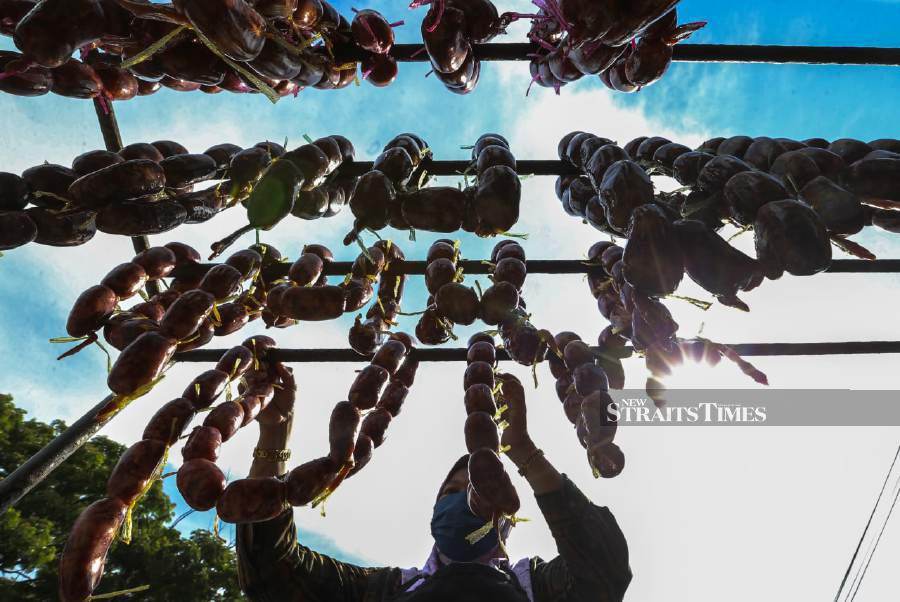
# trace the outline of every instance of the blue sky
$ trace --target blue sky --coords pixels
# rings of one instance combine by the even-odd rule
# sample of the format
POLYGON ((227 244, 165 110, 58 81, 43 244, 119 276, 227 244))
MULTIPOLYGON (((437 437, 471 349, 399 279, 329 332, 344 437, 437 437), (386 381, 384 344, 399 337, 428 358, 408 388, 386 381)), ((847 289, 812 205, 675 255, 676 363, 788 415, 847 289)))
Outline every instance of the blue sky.
MULTIPOLYGON (((488 130, 506 133, 518 158, 551 158, 560 135, 577 128, 620 139, 660 133, 690 144, 711 136, 737 134, 804 137, 900 138, 897 104, 900 68, 675 64, 661 82, 635 95, 612 95, 594 78, 565 87, 560 98, 541 88, 523 96, 529 80, 527 64, 484 64, 480 85, 469 97, 453 96, 426 75, 425 64, 402 64, 399 80, 386 90, 364 85, 334 92, 307 91, 272 106, 261 96, 164 92, 115 105, 125 143, 174 138, 196 153, 225 140, 246 146, 267 139, 299 144, 303 135, 344 134, 356 143, 358 156, 371 159, 397 132, 413 131, 425 137, 440 158, 463 158, 468 151, 458 149, 488 130)), ((623 441, 630 468, 614 482, 594 482, 557 406, 547 370, 530 400, 536 435, 550 456, 599 504, 610 505, 630 537, 635 575, 632 600, 716 599, 725 586, 734 600, 772 599, 820 599, 834 592, 898 438, 897 428, 831 430, 767 428, 765 433, 716 429, 627 434, 623 441), (732 592, 749 563, 764 573, 732 592), (700 582, 701 567, 713 576, 700 582), (759 521, 735 519, 753 514, 759 521)), ((425 558, 432 491, 461 446, 461 413, 458 406, 459 369, 425 367, 408 405, 370 467, 334 496, 325 520, 316 511, 298 510, 301 539, 317 549, 363 563, 411 565, 425 558)), ((132 253, 129 241, 100 235, 83 248, 61 249, 31 245, 0 257, 0 388, 40 419, 76 418, 104 394, 105 358, 93 349, 60 363, 47 339, 64 334, 65 317, 75 296, 132 253)), ((704 335, 728 342, 900 339, 900 323, 896 319, 898 277, 821 276, 768 283, 748 296, 751 314, 671 306, 687 337, 704 325, 704 335)), ((707 20, 711 24, 692 38, 696 42, 898 46, 900 40, 900 1, 726 2, 683 0, 681 20, 707 20)), ((0 95, 0 159, 3 170, 17 172, 45 160, 66 164, 78 153, 103 146, 90 103, 52 96, 24 99, 0 95)), ((780 387, 896 388, 896 358, 764 358, 758 362, 780 387)), ((561 212, 549 177, 525 180, 520 229, 532 235, 524 247, 531 258, 578 257, 599 237, 561 212)), ((537 322, 553 330, 572 329, 592 339, 604 325, 579 277, 530 277, 524 292, 537 322)), ((328 411, 347 389, 353 368, 299 366, 303 416, 292 444, 298 462, 322 453, 328 411)), ((351 259, 358 252, 337 242, 352 222, 348 213, 315 222, 287 221, 263 237, 293 257, 304 242, 327 242, 341 258, 351 259)), ((174 367, 157 390, 128 409, 105 432, 126 444, 136 440, 153 409, 178 394, 203 365, 174 367)), ((878 602, 900 586, 887 560, 900 554, 900 528, 888 528, 859 599, 878 602)), ((336 323, 299 326, 275 335, 283 347, 343 346, 352 315, 336 323)), ((202 250, 243 221, 239 211, 156 237, 156 241, 183 240, 202 250)), ((552 540, 540 524, 530 523, 515 534, 513 553, 554 555, 552 540)), ((400 42, 416 42, 422 11, 407 11, 405 3, 380 1, 368 5, 408 24, 397 30, 400 42)), ((223 462, 236 477, 245 473, 256 433, 247 428, 229 444, 223 462)), ((746 386, 735 370, 683 370, 680 385, 746 386)), ((858 238, 883 258, 900 258, 900 244, 884 232, 866 232, 858 238)), ((461 236, 466 257, 484 257, 494 243, 461 236)), ((410 257, 422 257, 432 237, 421 233, 415 245, 395 236, 410 257)), ((421 282, 411 283, 406 309, 418 310, 425 301, 421 282)), ((190 528, 209 528, 209 516, 192 516, 181 524, 190 528)), ((628 366, 630 385, 643 382, 643 368, 637 362, 628 366)), ((497 3, 502 9, 528 10, 525 1, 497 3)), ((538 517, 533 501, 526 499, 523 514, 538 517)), ((255 329, 215 344, 231 346, 255 329)), ((752 245, 751 235, 734 241, 742 249, 752 245)), ((520 26, 511 30, 510 42, 521 34, 520 26)), ((178 500, 172 482, 165 488, 178 500)))

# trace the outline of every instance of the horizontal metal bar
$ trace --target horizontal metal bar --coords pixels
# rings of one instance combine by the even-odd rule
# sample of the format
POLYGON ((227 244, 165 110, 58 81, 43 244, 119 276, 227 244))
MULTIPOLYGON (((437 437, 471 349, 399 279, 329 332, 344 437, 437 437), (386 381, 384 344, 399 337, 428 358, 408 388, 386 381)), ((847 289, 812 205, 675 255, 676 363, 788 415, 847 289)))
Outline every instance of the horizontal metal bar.
MULTIPOLYGON (((900 353, 900 341, 867 341, 861 342, 791 343, 754 343, 728 345, 738 353, 745 356, 791 356, 838 355, 900 353)), ((277 349, 271 352, 275 360, 290 363, 348 363, 368 361, 366 357, 360 355, 351 349, 341 348, 324 348, 322 349, 277 349)), ((447 361, 465 361, 467 353, 466 348, 418 348, 414 350, 416 357, 422 361, 442 362, 447 361)), ((201 349, 176 354, 174 358, 175 362, 217 362, 227 349, 201 349)), ((503 349, 497 349, 497 357, 501 360, 510 360, 508 355, 503 349)))
MULTIPOLYGON (((802 64, 884 65, 895 66, 900 65, 900 48, 765 45, 682 44, 674 47, 673 60, 679 62, 720 62, 802 64)), ((474 45, 475 55, 481 61, 530 61, 529 55, 538 51, 540 47, 529 43, 494 43, 474 45)), ((398 62, 426 62, 430 59, 421 44, 397 44, 392 47, 391 54, 398 62)), ((351 51, 347 58, 364 58, 354 57, 351 51)))
MULTIPOLYGON (((853 259, 839 259, 833 260, 826 273, 900 273, 900 259, 865 260, 853 259)), ((582 260, 526 260, 528 274, 583 274, 588 272, 591 266, 582 260)), ((172 272, 171 276, 192 279, 198 279, 216 264, 210 263, 199 263, 181 266, 172 272)), ((468 275, 483 275, 490 274, 492 270, 491 264, 483 260, 459 260, 458 265, 468 275)), ((397 271, 409 275, 421 275, 425 273, 426 262, 421 260, 411 260, 393 265, 397 271)), ((325 274, 331 276, 344 276, 352 270, 352 262, 341 261, 328 263, 325 267, 325 274)), ((291 263, 278 263, 270 266, 264 270, 264 277, 268 280, 286 277, 291 263)))

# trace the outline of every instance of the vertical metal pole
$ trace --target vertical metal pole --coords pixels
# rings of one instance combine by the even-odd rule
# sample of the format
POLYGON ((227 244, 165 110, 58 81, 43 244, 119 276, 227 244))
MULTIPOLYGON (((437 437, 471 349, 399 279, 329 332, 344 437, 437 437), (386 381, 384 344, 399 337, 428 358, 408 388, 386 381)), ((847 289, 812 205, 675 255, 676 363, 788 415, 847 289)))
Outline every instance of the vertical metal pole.
MULTIPOLYGON (((95 110, 106 149, 112 152, 119 152, 123 147, 120 133, 112 102, 104 98, 97 97, 93 101, 95 110)), ((142 252, 150 247, 148 236, 136 236, 131 239, 136 253, 142 252)), ((151 296, 160 293, 159 284, 155 281, 151 281, 146 284, 147 293, 151 296)))

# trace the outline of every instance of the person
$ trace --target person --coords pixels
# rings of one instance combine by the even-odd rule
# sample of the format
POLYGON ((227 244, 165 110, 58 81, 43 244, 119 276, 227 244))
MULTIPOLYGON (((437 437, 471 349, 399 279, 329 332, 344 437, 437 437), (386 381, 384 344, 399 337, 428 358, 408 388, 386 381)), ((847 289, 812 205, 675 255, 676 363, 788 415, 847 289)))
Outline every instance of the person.
MULTIPOLYGON (((527 481, 556 542, 559 556, 547 562, 536 556, 510 564, 503 544, 511 526, 508 520, 501 520, 480 540, 472 544, 465 537, 486 524, 469 510, 466 493, 468 484, 467 455, 455 462, 439 489, 430 525, 435 544, 424 566, 418 569, 374 568, 342 563, 299 544, 291 508, 270 521, 237 525, 236 548, 240 586, 248 599, 256 601, 341 602, 577 602, 587 601, 610 602, 622 600, 631 579, 626 539, 609 509, 595 506, 566 476, 558 472, 528 435, 523 390, 518 403, 509 399, 502 444, 509 447, 507 455, 527 481)), ((285 477, 286 446, 292 427, 294 392, 288 387, 279 390, 272 402, 259 416, 260 431, 250 477, 285 477)))

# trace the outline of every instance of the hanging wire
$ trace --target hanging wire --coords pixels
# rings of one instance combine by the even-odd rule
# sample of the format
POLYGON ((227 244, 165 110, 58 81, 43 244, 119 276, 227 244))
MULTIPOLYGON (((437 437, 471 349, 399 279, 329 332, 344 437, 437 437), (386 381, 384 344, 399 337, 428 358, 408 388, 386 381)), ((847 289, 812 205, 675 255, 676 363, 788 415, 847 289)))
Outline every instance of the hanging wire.
MULTIPOLYGON (((898 457, 900 457, 900 445, 898 447, 888 472, 885 477, 884 482, 852 556, 849 564, 834 598, 834 602, 839 602, 850 574, 855 564, 861 548, 891 477, 897 464, 898 457)), ((858 578, 861 584, 860 567, 857 567, 857 572, 855 573, 848 592, 854 588, 858 578)), ((881 531, 882 533, 889 517, 893 510, 894 505, 892 505, 882 527, 881 531)), ((897 489, 900 485, 900 475, 898 475, 898 482, 894 489, 897 489)), ((871 558, 869 551, 866 551, 870 562, 871 558)), ((895 493, 894 504, 896 504, 897 496, 895 493)), ((864 568, 868 569, 868 563, 867 561, 864 568)), ((880 540, 881 534, 879 533, 878 540, 880 540)), ((874 548, 870 552, 874 554, 874 548)), ((859 589, 858 584, 855 591, 859 589)), ((877 540, 875 545, 877 548, 877 540)))
POLYGON ((877 537, 860 574, 858 581, 850 599, 851 602, 855 599, 864 579, 872 559, 877 549, 892 513, 900 496, 900 479, 899 477, 894 489, 895 489, 893 501, 882 524, 881 528, 877 537))

